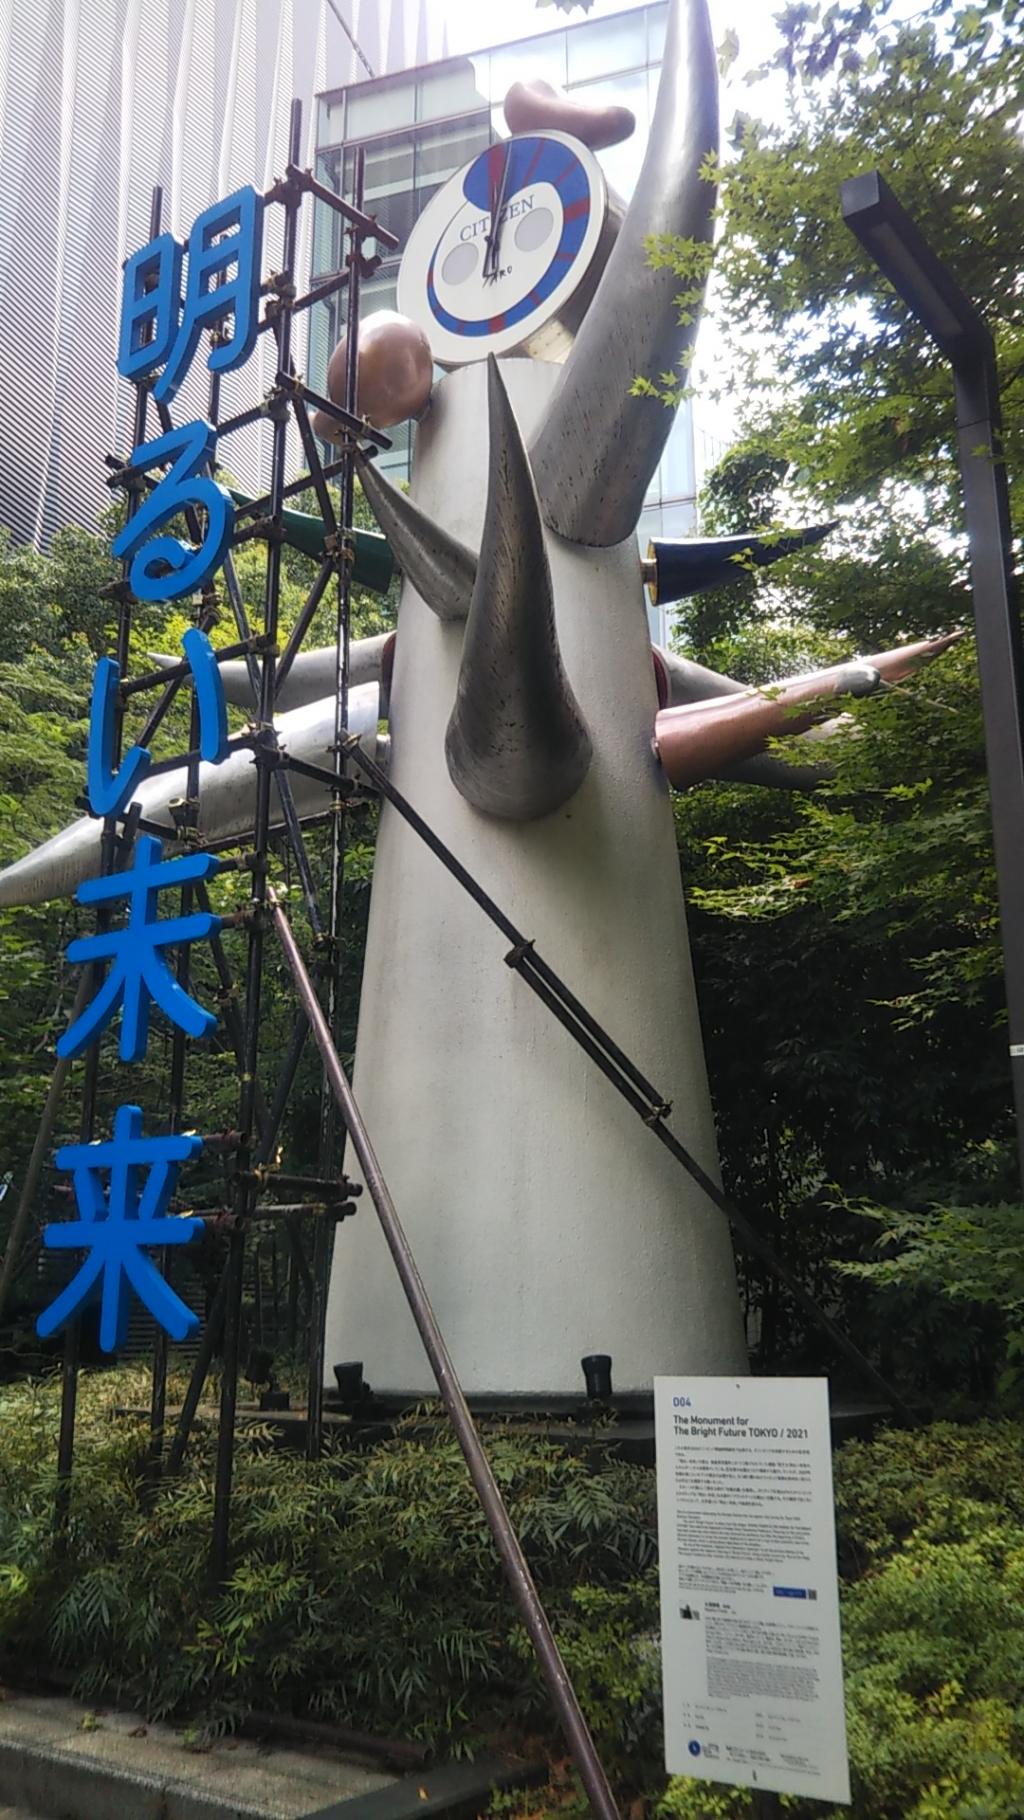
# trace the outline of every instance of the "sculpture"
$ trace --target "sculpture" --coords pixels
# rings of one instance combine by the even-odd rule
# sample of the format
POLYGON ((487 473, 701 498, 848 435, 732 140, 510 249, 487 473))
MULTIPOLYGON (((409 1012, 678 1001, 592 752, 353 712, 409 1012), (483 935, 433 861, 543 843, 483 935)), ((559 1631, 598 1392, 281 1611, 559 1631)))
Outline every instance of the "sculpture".
MULTIPOLYGON (((764 731, 739 685, 666 654, 652 664, 635 527, 673 419, 657 398, 633 396, 633 380, 675 367, 693 341, 696 323, 680 324, 672 272, 649 268, 644 242, 653 233, 710 241, 715 187, 700 171, 717 144, 717 74, 706 0, 672 0, 658 102, 641 177, 621 220, 589 150, 565 131, 535 128, 482 154, 420 218, 404 258, 398 308, 429 327, 434 356, 452 366, 422 416, 409 498, 364 462, 363 486, 404 574, 397 640, 355 646, 350 724, 373 740, 383 664, 390 663, 391 777, 651 1079, 675 1097, 674 1128, 708 1171, 715 1172, 714 1135, 688 950, 668 784, 653 743, 659 699, 667 722, 677 704, 743 694, 743 712, 723 700, 710 765, 673 766, 680 781, 737 767, 760 781, 805 783, 814 777, 759 754, 764 731)), ((743 1371, 746 1359, 729 1236, 722 1218, 658 1148, 506 966, 494 932, 405 824, 385 805, 378 838, 353 1084, 465 1388, 478 1394, 577 1395, 581 1355, 610 1353, 619 1391, 646 1391, 655 1373, 743 1371)), ((328 1312, 327 1359, 360 1358, 374 1389, 404 1395, 432 1391, 432 1378, 378 1229, 357 1219, 338 1234, 328 1312)), ((0 875, 0 904, 66 893, 96 864, 98 824, 84 821, 0 875)), ((278 732, 299 757, 330 742, 334 653, 298 656, 278 732)), ((217 837, 241 827, 252 792, 252 765, 242 753, 201 783, 201 832, 217 837)), ((145 787, 147 820, 165 823, 181 783, 166 774, 145 787)), ((856 693, 909 655, 895 652, 844 678, 856 693)), ((245 673, 224 665, 225 687, 249 702, 245 673)), ((835 677, 808 695, 834 712, 835 677)))

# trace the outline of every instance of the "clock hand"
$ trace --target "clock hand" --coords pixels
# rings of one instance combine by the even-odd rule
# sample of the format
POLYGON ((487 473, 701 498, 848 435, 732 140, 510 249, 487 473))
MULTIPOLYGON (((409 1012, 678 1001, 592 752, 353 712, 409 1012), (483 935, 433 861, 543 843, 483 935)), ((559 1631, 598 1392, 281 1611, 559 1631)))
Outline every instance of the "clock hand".
POLYGON ((489 184, 489 213, 488 228, 485 240, 485 251, 482 272, 482 276, 485 282, 491 275, 494 231, 497 214, 501 183, 501 176, 494 173, 493 161, 490 165, 491 172, 489 184))
POLYGON ((498 199, 500 192, 500 180, 492 178, 490 185, 489 200, 489 220, 488 229, 485 239, 485 251, 482 272, 482 276, 485 281, 490 278, 493 258, 494 225, 497 217, 498 199))
POLYGON ((499 273, 499 255, 502 218, 511 159, 511 146, 506 149, 496 200, 492 198, 491 231, 487 238, 487 255, 485 259, 484 276, 496 281, 499 273))

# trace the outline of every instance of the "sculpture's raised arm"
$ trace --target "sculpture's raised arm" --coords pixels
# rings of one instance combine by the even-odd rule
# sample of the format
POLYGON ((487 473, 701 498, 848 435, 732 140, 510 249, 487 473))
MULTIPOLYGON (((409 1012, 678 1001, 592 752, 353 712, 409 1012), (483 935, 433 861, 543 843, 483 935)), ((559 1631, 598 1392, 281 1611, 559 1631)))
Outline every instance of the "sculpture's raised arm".
POLYGON ((675 368, 696 339, 699 311, 691 308, 684 324, 676 301, 681 281, 670 269, 651 269, 646 248, 647 237, 671 235, 708 244, 712 239, 716 186, 699 174, 707 156, 718 151, 718 89, 716 59, 706 0, 672 0, 657 102, 643 166, 621 228, 531 450, 531 462, 545 520, 559 534, 578 543, 600 546, 616 544, 635 532, 646 494, 675 418, 659 398, 630 395, 637 377, 657 382, 666 370, 675 368))

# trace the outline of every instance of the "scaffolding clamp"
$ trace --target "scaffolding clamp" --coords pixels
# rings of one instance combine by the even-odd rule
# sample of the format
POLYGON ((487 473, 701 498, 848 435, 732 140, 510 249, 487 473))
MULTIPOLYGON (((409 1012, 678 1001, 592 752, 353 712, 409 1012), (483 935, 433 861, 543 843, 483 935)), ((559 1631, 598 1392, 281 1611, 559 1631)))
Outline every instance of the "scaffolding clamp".
POLYGON ((505 964, 514 970, 518 970, 526 959, 532 956, 535 946, 535 941, 531 938, 518 943, 504 956, 505 964))

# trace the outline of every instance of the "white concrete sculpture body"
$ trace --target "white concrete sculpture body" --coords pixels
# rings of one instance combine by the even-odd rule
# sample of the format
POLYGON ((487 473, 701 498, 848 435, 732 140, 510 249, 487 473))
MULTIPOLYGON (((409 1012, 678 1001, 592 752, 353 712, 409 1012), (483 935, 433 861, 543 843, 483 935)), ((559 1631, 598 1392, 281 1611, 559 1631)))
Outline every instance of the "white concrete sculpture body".
MULTIPOLYGON (((400 817, 385 805, 378 839, 353 1084, 465 1389, 471 1393, 580 1394, 582 1354, 611 1353, 616 1390, 649 1388, 654 1372, 743 1370, 745 1357, 729 1236, 723 1220, 511 969, 502 964, 508 944, 400 817)), ((581 788, 556 812, 531 821, 500 820, 471 807, 453 786, 445 761, 445 737, 463 655, 464 623, 440 621, 406 581, 401 601, 391 702, 391 778, 639 1065, 674 1101, 673 1128, 713 1172, 715 1148, 668 788, 651 747, 656 691, 635 536, 606 551, 576 546, 546 534, 561 656, 593 740, 594 758, 581 788)), ((434 1383, 376 1221, 360 1216, 337 1233, 328 1313, 327 1360, 360 1359, 375 1391, 431 1391, 434 1383)), ((475 549, 480 543, 487 485, 479 428, 487 422, 486 368, 477 363, 445 377, 418 437, 413 496, 422 510, 475 549)), ((528 435, 544 411, 560 369, 512 358, 500 365, 519 423, 528 435)))

